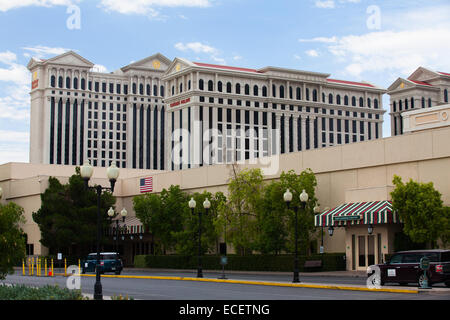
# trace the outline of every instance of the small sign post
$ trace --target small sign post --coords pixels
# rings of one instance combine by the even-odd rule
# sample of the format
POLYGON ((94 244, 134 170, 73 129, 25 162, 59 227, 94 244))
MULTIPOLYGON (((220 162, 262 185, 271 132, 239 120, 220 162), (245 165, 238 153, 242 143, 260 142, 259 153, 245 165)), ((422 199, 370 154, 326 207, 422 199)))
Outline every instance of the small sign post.
POLYGON ((222 276, 218 278, 220 279, 227 279, 224 272, 224 268, 227 263, 227 256, 222 256, 221 259, 220 264, 221 262, 222 268, 222 276))
POLYGON ((420 267, 424 272, 423 280, 421 285, 420 288, 423 289, 431 289, 431 288, 428 284, 427 270, 430 268, 430 261, 427 257, 423 257, 420 261, 420 267))

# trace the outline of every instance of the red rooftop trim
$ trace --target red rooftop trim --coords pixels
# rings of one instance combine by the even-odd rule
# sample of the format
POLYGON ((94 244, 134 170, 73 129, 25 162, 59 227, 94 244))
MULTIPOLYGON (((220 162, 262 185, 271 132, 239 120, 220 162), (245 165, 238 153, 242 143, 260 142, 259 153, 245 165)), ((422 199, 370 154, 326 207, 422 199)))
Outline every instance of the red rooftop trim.
POLYGON ((245 68, 235 67, 220 65, 211 64, 194 62, 195 65, 203 67, 215 68, 229 70, 236 71, 240 71, 256 73, 260 73, 258 70, 245 68))
POLYGON ((410 81, 417 84, 429 86, 433 86, 430 84, 425 82, 412 80, 408 80, 410 81))
POLYGON ((373 87, 374 87, 373 85, 366 83, 356 82, 341 80, 331 79, 327 79, 328 82, 331 82, 344 84, 360 86, 373 87))
POLYGON ((450 73, 440 72, 437 73, 448 76, 450 76, 450 73))

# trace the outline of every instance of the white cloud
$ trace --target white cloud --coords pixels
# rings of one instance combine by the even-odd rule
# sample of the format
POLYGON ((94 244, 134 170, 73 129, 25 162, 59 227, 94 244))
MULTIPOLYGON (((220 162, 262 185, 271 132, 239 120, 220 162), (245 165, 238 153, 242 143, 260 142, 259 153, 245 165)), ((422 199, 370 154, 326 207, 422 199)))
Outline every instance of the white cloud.
POLYGON ((104 66, 99 64, 95 64, 91 69, 90 71, 93 72, 103 73, 107 73, 108 71, 108 69, 104 66))
POLYGON ((0 130, 0 143, 11 143, 9 142, 18 143, 29 143, 30 136, 29 132, 18 131, 4 130, 0 130))
POLYGON ((210 0, 129 0, 125 1, 121 0, 101 0, 100 7, 107 11, 114 11, 123 14, 134 14, 145 15, 153 18, 159 16, 159 11, 154 7, 208 7, 212 4, 210 0))
POLYGON ((329 9, 331 8, 335 8, 335 4, 333 0, 316 0, 315 2, 315 6, 319 8, 325 8, 329 9))
MULTIPOLYGON (((319 8, 331 9, 336 8, 336 5, 335 0, 315 0, 315 6, 319 8)), ((339 0, 339 3, 359 3, 362 1, 360 0, 339 0)))
MULTIPOLYGON (((40 59, 43 58, 50 56, 54 56, 62 54, 71 50, 71 49, 64 48, 58 47, 50 47, 39 45, 38 46, 32 47, 25 47, 21 48, 32 53, 32 57, 33 56, 40 59)), ((24 55, 29 57, 30 55, 31 54, 25 53, 24 55)), ((77 50, 72 50, 75 51, 77 50)))
POLYGON ((318 37, 311 39, 299 39, 299 42, 303 42, 301 43, 307 42, 311 42, 328 43, 335 43, 337 42, 337 38, 338 37, 334 36, 329 38, 325 37, 318 37))
POLYGON ((319 56, 319 52, 316 50, 313 49, 305 51, 306 54, 311 57, 317 57, 319 56))
POLYGON ((447 56, 450 51, 450 21, 448 17, 450 13, 450 6, 442 6, 398 12, 390 11, 383 14, 383 30, 370 32, 358 35, 349 35, 338 37, 320 37, 309 39, 299 39, 300 42, 311 42, 322 43, 328 51, 335 57, 337 62, 344 64, 345 75, 360 76, 367 72, 376 73, 380 75, 393 74, 400 76, 408 75, 420 66, 442 70, 450 70, 450 61, 447 56))
POLYGON ((175 44, 175 48, 181 51, 188 51, 190 50, 195 52, 196 53, 218 54, 218 51, 216 48, 203 44, 199 42, 193 42, 184 44, 180 42, 175 44))
POLYGON ((20 7, 37 6, 43 7, 62 6, 68 6, 74 3, 76 3, 80 1, 78 0, 74 0, 76 1, 70 0, 19 0, 21 1, 15 0, 0 0, 0 11, 4 12, 13 9, 22 8, 20 7))

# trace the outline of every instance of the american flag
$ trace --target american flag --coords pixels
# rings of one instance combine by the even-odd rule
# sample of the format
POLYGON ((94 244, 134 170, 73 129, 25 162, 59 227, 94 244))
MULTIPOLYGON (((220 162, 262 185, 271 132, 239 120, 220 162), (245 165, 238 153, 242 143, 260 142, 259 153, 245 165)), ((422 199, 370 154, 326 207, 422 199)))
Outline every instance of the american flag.
POLYGON ((153 188, 153 181, 152 177, 146 177, 148 178, 144 178, 140 179, 140 193, 152 192, 153 188))

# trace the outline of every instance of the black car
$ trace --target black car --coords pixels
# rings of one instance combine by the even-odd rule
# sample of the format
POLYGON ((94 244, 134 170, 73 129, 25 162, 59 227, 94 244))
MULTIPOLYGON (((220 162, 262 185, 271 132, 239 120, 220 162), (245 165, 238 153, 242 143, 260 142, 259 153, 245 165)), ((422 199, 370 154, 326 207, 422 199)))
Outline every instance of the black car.
MULTIPOLYGON (((100 263, 98 266, 100 273, 113 272, 117 275, 121 275, 120 274, 123 268, 123 264, 120 258, 118 253, 112 252, 105 252, 100 254, 100 263)), ((97 253, 90 253, 86 259, 82 261, 81 265, 83 274, 87 272, 96 272, 97 258, 97 253)))
POLYGON ((387 283, 398 283, 401 285, 405 285, 409 283, 417 283, 422 286, 424 279, 424 272, 420 267, 420 262, 421 258, 426 257, 430 260, 430 267, 427 272, 428 284, 430 286, 437 283, 445 283, 446 287, 450 287, 450 250, 423 250, 403 251, 395 253, 386 263, 377 265, 380 269, 381 275, 380 284, 383 285, 387 283))

